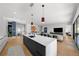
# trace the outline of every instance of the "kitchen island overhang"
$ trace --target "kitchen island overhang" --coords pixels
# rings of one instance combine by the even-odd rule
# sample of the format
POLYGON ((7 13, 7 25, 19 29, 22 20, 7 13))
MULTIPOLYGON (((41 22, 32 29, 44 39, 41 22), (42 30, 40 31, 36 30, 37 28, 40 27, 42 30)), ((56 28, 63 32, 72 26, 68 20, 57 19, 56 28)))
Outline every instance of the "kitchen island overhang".
POLYGON ((32 55, 37 56, 56 56, 57 54, 57 39, 48 37, 41 36, 39 35, 34 35, 36 36, 32 38, 27 35, 23 35, 23 42, 26 47, 28 47, 28 48, 32 54, 32 55))

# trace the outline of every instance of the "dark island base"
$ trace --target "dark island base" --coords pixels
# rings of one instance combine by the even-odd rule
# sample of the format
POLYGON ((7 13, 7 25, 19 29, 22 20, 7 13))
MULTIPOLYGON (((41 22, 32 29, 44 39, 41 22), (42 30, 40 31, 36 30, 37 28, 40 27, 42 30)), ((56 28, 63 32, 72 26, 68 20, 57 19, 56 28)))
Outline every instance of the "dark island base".
POLYGON ((25 36, 23 36, 23 42, 25 46, 29 49, 33 56, 45 56, 46 52, 45 54, 45 46, 42 45, 36 42, 30 38, 29 38, 25 36))

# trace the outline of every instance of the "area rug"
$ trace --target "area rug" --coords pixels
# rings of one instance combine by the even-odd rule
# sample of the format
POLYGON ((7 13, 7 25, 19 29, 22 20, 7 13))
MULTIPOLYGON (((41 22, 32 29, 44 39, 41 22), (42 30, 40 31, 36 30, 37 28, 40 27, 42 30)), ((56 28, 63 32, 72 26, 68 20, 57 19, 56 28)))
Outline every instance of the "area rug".
POLYGON ((15 46, 8 48, 8 52, 7 56, 24 56, 24 53, 22 47, 18 45, 15 45, 15 46))

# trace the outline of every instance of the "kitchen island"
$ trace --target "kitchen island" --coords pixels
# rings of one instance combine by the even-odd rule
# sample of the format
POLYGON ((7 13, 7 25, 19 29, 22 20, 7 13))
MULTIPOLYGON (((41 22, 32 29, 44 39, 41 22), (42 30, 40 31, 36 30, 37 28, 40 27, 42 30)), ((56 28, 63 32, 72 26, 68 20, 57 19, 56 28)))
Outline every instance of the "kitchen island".
POLYGON ((23 35, 23 42, 26 47, 28 47, 28 48, 32 54, 32 55, 37 56, 56 56, 57 54, 57 39, 48 37, 41 36, 39 35, 34 35, 36 36, 32 38, 27 35, 23 35))

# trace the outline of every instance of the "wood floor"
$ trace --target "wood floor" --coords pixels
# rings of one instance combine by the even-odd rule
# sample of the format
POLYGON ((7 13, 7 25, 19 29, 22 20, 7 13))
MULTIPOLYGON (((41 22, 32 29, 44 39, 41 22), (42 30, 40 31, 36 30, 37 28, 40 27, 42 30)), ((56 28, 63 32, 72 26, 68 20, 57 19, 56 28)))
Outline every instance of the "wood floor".
MULTIPOLYGON (((73 39, 68 37, 63 39, 65 40, 61 42, 58 41, 57 46, 57 55, 60 56, 79 56, 79 51, 76 47, 74 41, 72 40, 73 39)), ((8 51, 8 47, 9 48, 15 45, 20 45, 23 49, 25 56, 32 56, 32 55, 28 49, 29 48, 25 47, 24 43, 23 45, 23 39, 22 41, 21 37, 12 37, 10 38, 9 39, 9 40, 4 48, 0 54, 0 55, 5 56, 7 56, 8 51)))
POLYGON ((25 56, 31 56, 33 55, 29 52, 28 47, 27 49, 23 43, 23 39, 22 41, 21 37, 12 37, 10 38, 9 39, 9 40, 6 45, 2 51, 0 55, 5 56, 7 56, 8 52, 8 48, 9 48, 16 45, 20 45, 23 49, 25 56))
POLYGON ((57 55, 60 56, 79 56, 79 51, 76 46, 73 39, 71 38, 73 37, 65 36, 64 40, 61 42, 58 41, 57 44, 57 55))

